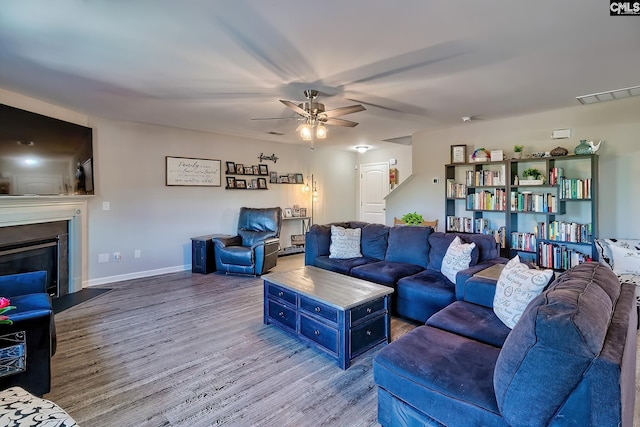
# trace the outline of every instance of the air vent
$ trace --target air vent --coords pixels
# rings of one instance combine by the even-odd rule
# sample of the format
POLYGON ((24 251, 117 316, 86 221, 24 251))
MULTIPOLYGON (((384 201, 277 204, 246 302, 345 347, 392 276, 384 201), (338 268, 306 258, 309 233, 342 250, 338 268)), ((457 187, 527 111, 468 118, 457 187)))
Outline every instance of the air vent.
POLYGON ((270 135, 283 136, 284 134, 284 133, 273 131, 268 131, 270 132, 265 132, 270 135))
POLYGON ((621 99, 640 95, 640 86, 631 87, 603 92, 580 96, 576 97, 579 102, 584 105, 613 100, 617 99, 621 99))

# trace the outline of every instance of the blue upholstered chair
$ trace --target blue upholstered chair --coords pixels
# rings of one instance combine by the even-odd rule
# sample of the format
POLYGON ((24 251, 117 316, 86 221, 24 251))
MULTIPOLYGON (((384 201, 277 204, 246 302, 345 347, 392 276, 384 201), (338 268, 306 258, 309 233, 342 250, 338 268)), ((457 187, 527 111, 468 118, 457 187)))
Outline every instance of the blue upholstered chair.
POLYGON ((13 386, 19 386, 37 396, 42 396, 50 391, 51 373, 50 359, 56 352, 56 336, 54 318, 50 297, 46 291, 46 271, 31 272, 0 276, 0 296, 8 298, 16 308, 5 313, 14 324, 0 324, 0 390, 13 386))
POLYGON ((217 271, 235 274, 260 275, 264 274, 276 265, 277 261, 279 245, 279 238, 282 220, 282 212, 280 207, 272 208, 252 208, 242 207, 240 210, 237 235, 232 237, 219 237, 213 238, 216 264, 217 271))

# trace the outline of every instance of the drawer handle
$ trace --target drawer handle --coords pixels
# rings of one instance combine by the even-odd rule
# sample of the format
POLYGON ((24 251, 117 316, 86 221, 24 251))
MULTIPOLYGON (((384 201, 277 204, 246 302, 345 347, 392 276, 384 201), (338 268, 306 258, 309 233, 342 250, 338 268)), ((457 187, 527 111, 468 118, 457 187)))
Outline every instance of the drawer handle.
POLYGON ((280 317, 284 318, 285 316, 284 312, 282 311, 280 311, 279 314, 280 317))
POLYGON ((283 291, 279 291, 278 294, 278 296, 282 297, 284 295, 283 291))
POLYGON ((367 330, 366 333, 367 336, 371 336, 372 332, 371 330, 367 330))
POLYGON ((372 311, 372 308, 370 307, 366 309, 366 310, 369 315, 372 311))
POLYGON ((314 332, 316 336, 319 336, 320 335, 320 331, 316 329, 314 332))
POLYGON ((319 313, 321 310, 322 309, 318 306, 316 306, 315 309, 315 311, 319 313))

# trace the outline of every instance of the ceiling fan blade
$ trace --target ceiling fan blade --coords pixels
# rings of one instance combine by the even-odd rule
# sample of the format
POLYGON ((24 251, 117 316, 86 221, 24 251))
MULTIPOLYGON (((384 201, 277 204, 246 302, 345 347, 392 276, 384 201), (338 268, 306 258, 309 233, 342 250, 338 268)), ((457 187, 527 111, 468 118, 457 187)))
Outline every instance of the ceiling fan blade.
POLYGON ((354 113, 366 110, 362 105, 354 105, 352 106, 342 107, 328 110, 323 113, 322 114, 328 118, 332 118, 335 117, 354 113))
POLYGON ((297 105, 290 101, 284 100, 280 100, 280 102, 294 111, 299 114, 305 117, 309 117, 310 115, 309 113, 301 108, 297 105))
POLYGON ((269 117, 265 118, 251 118, 251 120, 284 120, 297 119, 297 117, 269 117))
POLYGON ((328 125, 346 127, 354 127, 358 125, 358 123, 356 122, 351 121, 347 120, 334 118, 327 119, 324 123, 328 125))

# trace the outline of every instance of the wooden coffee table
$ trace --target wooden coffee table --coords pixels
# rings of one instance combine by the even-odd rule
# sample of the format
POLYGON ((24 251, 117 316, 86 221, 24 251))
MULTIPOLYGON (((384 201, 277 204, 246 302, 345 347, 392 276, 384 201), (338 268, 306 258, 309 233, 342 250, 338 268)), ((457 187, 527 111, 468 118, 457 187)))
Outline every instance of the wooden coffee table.
POLYGON ((311 266, 307 266, 298 269, 264 275, 264 323, 276 326, 294 335, 303 341, 325 352, 338 361, 338 365, 343 369, 347 369, 352 359, 379 344, 390 340, 390 295, 394 292, 392 288, 311 266))

